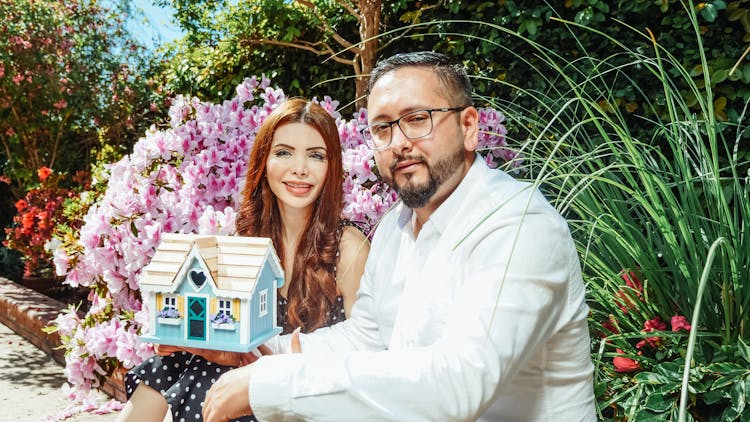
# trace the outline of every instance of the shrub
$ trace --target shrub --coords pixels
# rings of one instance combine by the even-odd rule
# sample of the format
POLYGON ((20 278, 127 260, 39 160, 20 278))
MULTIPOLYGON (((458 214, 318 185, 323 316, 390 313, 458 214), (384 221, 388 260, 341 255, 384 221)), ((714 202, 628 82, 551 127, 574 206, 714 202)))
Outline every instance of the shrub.
MULTIPOLYGON (((748 159, 739 147, 748 132, 743 112, 735 123, 723 121, 717 110, 708 65, 703 58, 700 71, 704 79, 700 84, 693 81, 694 70, 686 67, 648 32, 640 35, 650 42, 650 49, 633 48, 606 34, 568 21, 561 21, 576 41, 581 34, 618 47, 602 55, 584 54, 570 60, 543 45, 518 36, 536 51, 533 67, 527 55, 516 55, 517 64, 526 66, 549 83, 543 90, 509 84, 505 87, 524 97, 523 104, 536 103, 531 109, 510 98, 493 100, 495 108, 505 111, 511 126, 530 130, 521 151, 527 159, 520 170, 539 186, 568 220, 580 254, 591 308, 590 327, 594 337, 595 384, 600 420, 734 420, 742 415, 750 396, 745 393, 749 380, 750 349, 746 346, 750 328, 746 323, 750 304, 750 244, 748 159), (620 107, 614 81, 628 85, 645 111, 640 117, 629 114, 627 107, 620 107), (658 95, 641 91, 632 74, 662 88, 658 95)), ((686 19, 691 23, 696 51, 703 51, 701 32, 694 9, 685 7, 686 19)), ((516 37, 511 31, 493 25, 494 29, 516 37)))
MULTIPOLYGON (((75 191, 64 186, 66 175, 57 173, 46 167, 42 167, 38 170, 39 184, 29 189, 24 197, 15 203, 17 213, 10 228, 5 228, 7 239, 3 244, 22 253, 24 265, 24 276, 53 276, 52 252, 55 248, 57 242, 53 237, 54 230, 57 225, 65 222, 63 202, 75 196, 75 191)), ((83 173, 79 173, 76 177, 75 183, 85 186, 84 180, 87 176, 83 173)))

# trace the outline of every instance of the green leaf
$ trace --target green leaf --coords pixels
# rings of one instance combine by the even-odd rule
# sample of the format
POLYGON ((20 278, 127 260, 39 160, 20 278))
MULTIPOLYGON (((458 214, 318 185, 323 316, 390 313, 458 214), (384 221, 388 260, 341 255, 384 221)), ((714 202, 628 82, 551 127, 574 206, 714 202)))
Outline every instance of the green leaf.
POLYGON ((750 363, 750 349, 746 343, 741 339, 743 338, 739 338, 738 341, 738 350, 740 354, 747 363, 750 363))
POLYGON ((725 69, 721 69, 714 72, 711 76, 711 81, 714 85, 722 82, 726 80, 728 75, 728 71, 725 69))
POLYGON ((607 382, 599 382, 595 384, 594 389, 595 397, 600 397, 606 392, 608 384, 607 382))
POLYGON ((722 376, 736 376, 744 374, 748 372, 748 369, 735 363, 731 362, 721 362, 717 363, 712 363, 705 367, 707 371, 716 373, 722 376))
POLYGON ((636 382, 655 385, 661 384, 665 384, 669 382, 669 379, 663 375, 651 372, 642 372, 637 374, 633 377, 636 382))
POLYGON ((703 394, 702 397, 704 402, 709 405, 714 404, 718 402, 724 398, 729 398, 728 392, 723 390, 710 390, 703 394))
POLYGON ((704 8, 701 11, 701 15, 705 20, 709 22, 713 22, 715 20, 718 15, 718 11, 714 5, 710 4, 706 4, 704 8))
POLYGON ((674 362, 665 362, 658 365, 654 368, 654 372, 655 372, 669 378, 677 380, 681 380, 683 368, 682 364, 674 362))
POLYGON ((660 413, 666 412, 669 409, 674 405, 674 398, 668 395, 660 394, 650 394, 646 400, 644 407, 655 412, 660 413))
POLYGON ((732 408, 736 410, 737 414, 738 415, 742 414, 746 404, 746 397, 745 382, 736 382, 732 387, 730 391, 730 396, 732 403, 732 408))
POLYGON ((660 413, 656 414, 645 409, 642 409, 638 411, 633 419, 634 421, 643 422, 663 422, 669 418, 664 413, 660 413))

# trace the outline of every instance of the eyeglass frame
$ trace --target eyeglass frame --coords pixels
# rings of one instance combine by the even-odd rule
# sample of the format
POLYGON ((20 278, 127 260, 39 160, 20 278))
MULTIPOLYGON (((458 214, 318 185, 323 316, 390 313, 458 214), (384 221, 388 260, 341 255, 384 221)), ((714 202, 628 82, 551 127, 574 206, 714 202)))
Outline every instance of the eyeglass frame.
MULTIPOLYGON (((359 130, 363 137, 365 145, 370 149, 376 151, 383 150, 390 147, 393 142, 393 136, 394 132, 392 128, 394 124, 397 125, 402 134, 408 139, 412 140, 422 138, 430 135, 434 129, 434 123, 432 113, 437 112, 451 112, 456 111, 460 112, 472 106, 470 105, 465 105, 465 106, 422 109, 411 111, 402 115, 396 119, 391 121, 382 121, 372 123, 359 130), (408 136, 400 125, 400 122, 403 118, 419 112, 427 112, 430 120, 430 129, 426 134, 414 137, 408 136), (374 146, 374 141, 372 146, 368 145, 366 131, 370 131, 371 127, 388 124, 390 132, 390 137, 389 141, 386 145, 379 147, 374 146)), ((372 140, 372 135, 369 136, 372 140)))

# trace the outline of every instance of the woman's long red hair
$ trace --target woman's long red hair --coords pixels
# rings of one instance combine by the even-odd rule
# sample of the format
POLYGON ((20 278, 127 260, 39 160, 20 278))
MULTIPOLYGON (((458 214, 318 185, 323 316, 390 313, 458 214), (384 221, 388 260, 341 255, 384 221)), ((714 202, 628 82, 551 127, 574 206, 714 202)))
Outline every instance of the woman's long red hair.
POLYGON ((314 203, 310 219, 297 247, 293 268, 285 268, 286 272, 292 271, 287 296, 287 327, 301 327, 305 333, 320 327, 326 323, 327 312, 336 300, 337 292, 335 276, 335 267, 337 256, 337 232, 343 205, 343 175, 341 146, 337 127, 333 118, 318 104, 295 97, 284 102, 269 115, 259 129, 251 151, 243 196, 236 223, 237 231, 240 235, 271 238, 280 259, 284 263, 284 248, 282 234, 282 224, 276 198, 266 180, 266 165, 270 152, 274 133, 281 126, 291 123, 303 123, 316 129, 325 142, 328 165, 326 180, 319 198, 314 203))

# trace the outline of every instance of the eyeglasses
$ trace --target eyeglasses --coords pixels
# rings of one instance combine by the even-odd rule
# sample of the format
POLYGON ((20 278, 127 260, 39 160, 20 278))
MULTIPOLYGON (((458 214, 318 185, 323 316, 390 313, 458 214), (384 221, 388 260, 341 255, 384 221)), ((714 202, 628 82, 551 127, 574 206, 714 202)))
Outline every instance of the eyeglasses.
POLYGON ((392 142, 393 134, 392 128, 394 124, 398 126, 405 137, 409 139, 418 139, 430 135, 433 129, 433 124, 432 113, 437 112, 445 112, 462 111, 470 106, 463 106, 459 107, 429 109, 413 111, 403 115, 397 119, 392 121, 378 122, 368 125, 360 131, 368 148, 375 150, 381 150, 390 146, 392 142))

